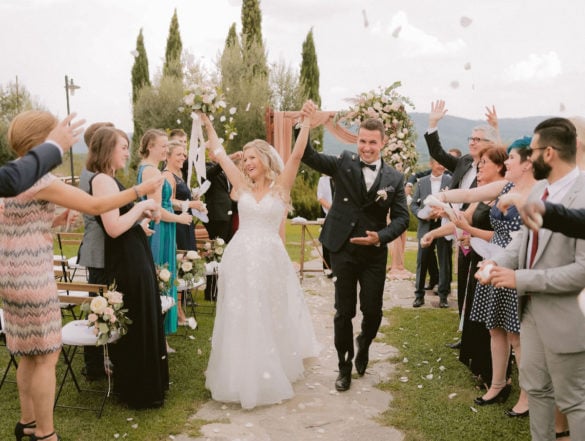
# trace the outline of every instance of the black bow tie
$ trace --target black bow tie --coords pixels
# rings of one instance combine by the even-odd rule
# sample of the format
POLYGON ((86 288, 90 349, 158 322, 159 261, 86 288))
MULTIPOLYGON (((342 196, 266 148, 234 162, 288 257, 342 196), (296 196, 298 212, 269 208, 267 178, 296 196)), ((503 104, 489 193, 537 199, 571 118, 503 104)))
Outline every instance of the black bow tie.
POLYGON ((366 167, 372 170, 372 171, 376 171, 376 164, 368 164, 363 161, 360 161, 360 166, 363 167, 361 168, 366 167))

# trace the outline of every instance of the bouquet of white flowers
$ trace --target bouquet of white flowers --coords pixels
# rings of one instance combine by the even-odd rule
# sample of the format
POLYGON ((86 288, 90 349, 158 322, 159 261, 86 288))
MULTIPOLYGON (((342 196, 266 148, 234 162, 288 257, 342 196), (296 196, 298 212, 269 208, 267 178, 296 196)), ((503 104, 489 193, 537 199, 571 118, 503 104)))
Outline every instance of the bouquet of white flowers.
POLYGON ((122 336, 127 333, 128 325, 133 322, 125 315, 129 311, 123 308, 123 294, 115 290, 115 286, 111 286, 103 296, 99 296, 92 298, 91 302, 86 302, 81 305, 81 310, 87 314, 88 326, 93 327, 93 331, 97 338, 96 345, 105 345, 114 336, 122 336))
POLYGON ((204 259, 208 262, 220 262, 223 254, 225 245, 225 241, 219 237, 212 240, 207 241, 204 245, 203 249, 201 253, 204 259))
POLYGON ((191 250, 183 254, 177 254, 178 278, 184 280, 187 287, 193 287, 196 282, 205 276, 205 265, 201 257, 197 251, 191 250))
POLYGON ((224 134, 227 140, 231 140, 237 135, 237 131, 235 127, 234 116, 237 110, 235 107, 228 108, 225 97, 220 88, 207 85, 198 85, 186 91, 183 100, 184 105, 178 109, 182 112, 187 111, 193 119, 197 119, 196 114, 198 112, 208 115, 211 121, 218 117, 222 125, 224 134))

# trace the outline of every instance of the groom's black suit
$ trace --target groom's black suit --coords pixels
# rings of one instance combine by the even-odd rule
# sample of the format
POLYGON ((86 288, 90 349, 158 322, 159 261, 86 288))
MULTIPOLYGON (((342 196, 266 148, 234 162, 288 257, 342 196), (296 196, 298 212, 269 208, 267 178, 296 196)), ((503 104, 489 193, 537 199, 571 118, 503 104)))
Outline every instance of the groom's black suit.
POLYGON ((302 161, 319 172, 331 176, 336 186, 332 204, 322 229, 320 240, 324 246, 330 250, 332 267, 335 278, 335 304, 336 312, 334 320, 335 344, 338 353, 340 373, 350 375, 354 353, 352 319, 356 315, 357 283, 360 285, 360 309, 363 315, 360 334, 357 339, 360 351, 367 350, 378 330, 382 316, 382 302, 388 250, 386 244, 398 237, 408 227, 409 216, 404 189, 403 175, 383 162, 371 189, 367 192, 358 154, 346 151, 339 156, 326 155, 316 152, 311 146, 307 146, 302 161), (380 246, 362 246, 349 243, 351 237, 366 237, 366 231, 378 232, 380 246), (378 191, 383 191, 386 197, 377 199, 378 191), (387 217, 390 212, 391 223, 387 225, 387 217))

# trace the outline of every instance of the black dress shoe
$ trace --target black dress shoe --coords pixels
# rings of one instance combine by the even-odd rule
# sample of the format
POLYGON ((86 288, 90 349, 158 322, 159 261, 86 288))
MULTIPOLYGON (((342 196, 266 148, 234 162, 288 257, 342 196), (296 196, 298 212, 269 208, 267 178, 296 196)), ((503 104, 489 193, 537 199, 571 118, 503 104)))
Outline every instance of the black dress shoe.
POLYGON ((415 299, 412 306, 415 308, 421 307, 425 302, 424 303, 424 298, 415 298, 415 299))
POLYGON ((350 388, 351 382, 351 373, 343 374, 345 373, 340 373, 337 378, 335 382, 335 389, 340 392, 346 391, 350 388))
POLYGON ((458 341, 454 343, 447 343, 446 346, 452 349, 460 349, 461 347, 461 340, 458 341))
POLYGON ((487 400, 482 397, 478 397, 474 399, 474 403, 480 406, 488 405, 505 402, 509 396, 512 388, 510 384, 506 384, 493 398, 487 400))
POLYGON ((439 302, 439 308, 449 308, 449 305, 446 299, 441 299, 439 302))
POLYGON ((358 337, 356 340, 358 350, 354 362, 357 372, 359 376, 364 376, 368 363, 369 359, 368 348, 361 345, 358 337))
POLYGON ((524 412, 519 413, 514 411, 513 408, 511 408, 504 411, 505 415, 512 418, 521 418, 528 417, 529 415, 529 410, 527 410, 524 412))

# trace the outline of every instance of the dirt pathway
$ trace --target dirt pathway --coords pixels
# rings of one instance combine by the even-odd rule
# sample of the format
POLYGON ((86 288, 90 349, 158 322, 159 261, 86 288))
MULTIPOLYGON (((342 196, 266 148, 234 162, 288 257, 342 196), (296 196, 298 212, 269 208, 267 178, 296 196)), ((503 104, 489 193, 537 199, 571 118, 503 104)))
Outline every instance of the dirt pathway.
MULTIPOLYGON (((203 437, 191 438, 185 435, 174 436, 175 441, 303 441, 308 440, 345 441, 375 440, 400 441, 404 438, 399 431, 391 427, 382 426, 375 421, 375 417, 389 408, 392 398, 390 394, 379 390, 374 386, 392 375, 394 367, 387 360, 397 352, 395 348, 376 342, 370 347, 370 361, 366 374, 361 378, 353 378, 350 391, 341 393, 335 392, 334 383, 337 373, 337 359, 333 343, 333 281, 320 275, 305 278, 303 285, 318 339, 323 348, 318 358, 307 360, 305 378, 294 384, 295 397, 278 405, 260 407, 250 410, 243 410, 237 404, 224 404, 209 400, 192 418, 210 421, 202 429, 203 437)), ((385 309, 397 305, 410 305, 413 298, 412 281, 393 281, 386 284, 384 299, 385 309)), ((356 325, 361 319, 358 315, 354 324, 354 330, 359 329, 356 325)))

